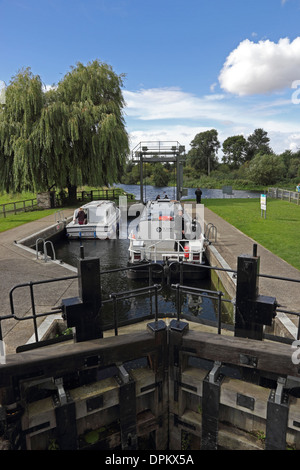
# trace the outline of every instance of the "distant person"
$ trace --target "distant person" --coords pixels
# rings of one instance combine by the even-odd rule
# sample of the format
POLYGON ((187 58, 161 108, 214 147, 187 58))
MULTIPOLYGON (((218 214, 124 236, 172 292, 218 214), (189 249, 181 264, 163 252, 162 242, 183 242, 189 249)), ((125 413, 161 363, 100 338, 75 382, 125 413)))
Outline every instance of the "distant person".
POLYGON ((201 203, 201 199, 202 193, 201 189, 198 187, 195 192, 196 196, 196 200, 197 204, 200 204, 201 203))
POLYGON ((300 183, 299 183, 296 188, 296 191, 299 192, 300 192, 300 183))
POLYGON ((86 217, 87 217, 83 209, 81 208, 79 208, 78 215, 77 213, 76 219, 78 219, 78 224, 82 225, 85 224, 86 217))
POLYGON ((159 200, 160 199, 160 195, 157 195, 156 200, 159 200))
POLYGON ((165 194, 164 199, 169 199, 167 194, 165 194))

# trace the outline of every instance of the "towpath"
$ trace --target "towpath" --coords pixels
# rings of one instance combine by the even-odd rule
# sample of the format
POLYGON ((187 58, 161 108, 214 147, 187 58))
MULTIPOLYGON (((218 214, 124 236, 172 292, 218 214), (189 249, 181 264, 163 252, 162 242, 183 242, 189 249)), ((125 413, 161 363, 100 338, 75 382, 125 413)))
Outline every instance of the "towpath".
MULTIPOLYGON (((51 262, 46 263, 41 260, 37 260, 34 252, 25 250, 15 243, 33 234, 38 234, 50 226, 55 224, 54 214, 36 221, 28 223, 4 232, 0 233, 0 316, 11 315, 9 293, 14 286, 32 281, 38 281, 71 276, 76 274, 62 265, 58 265, 51 262)), ((34 292, 37 313, 48 312, 55 305, 59 305, 62 298, 72 297, 78 295, 78 283, 77 279, 54 283, 56 284, 43 284, 34 288, 34 292)), ((32 321, 23 321, 17 322, 13 320, 6 320, 2 322, 2 332, 5 339, 6 348, 6 352, 15 352, 15 348, 19 345, 25 344, 34 332, 32 321)), ((28 287, 15 290, 14 296, 15 314, 20 318, 31 315, 31 303, 28 287)), ((64 211, 64 217, 72 216, 73 211, 64 211)), ((40 322, 44 320, 42 316, 40 322)))

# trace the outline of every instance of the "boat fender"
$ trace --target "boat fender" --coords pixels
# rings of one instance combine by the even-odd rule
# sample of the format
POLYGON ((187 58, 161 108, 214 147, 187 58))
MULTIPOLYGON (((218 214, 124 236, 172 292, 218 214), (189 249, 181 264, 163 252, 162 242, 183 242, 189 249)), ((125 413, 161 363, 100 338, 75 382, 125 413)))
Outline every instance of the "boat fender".
POLYGON ((170 269, 169 264, 168 266, 167 264, 163 266, 164 274, 166 276, 168 276, 170 272, 170 269))
POLYGON ((185 246, 184 247, 184 256, 187 260, 189 257, 189 246, 187 245, 185 246))
POLYGON ((171 271, 172 271, 173 274, 178 274, 180 270, 180 266, 178 262, 176 261, 172 261, 174 262, 171 262, 169 266, 171 271))

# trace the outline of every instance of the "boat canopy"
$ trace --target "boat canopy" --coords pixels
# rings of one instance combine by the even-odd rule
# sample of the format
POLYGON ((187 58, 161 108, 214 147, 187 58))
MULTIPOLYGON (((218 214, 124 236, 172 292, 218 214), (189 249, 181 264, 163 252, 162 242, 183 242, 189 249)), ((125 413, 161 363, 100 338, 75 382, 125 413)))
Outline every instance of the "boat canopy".
MULTIPOLYGON (((107 223, 112 216, 116 214, 117 209, 114 202, 106 201, 93 201, 90 203, 86 204, 81 208, 86 212, 87 216, 88 223, 107 223)), ((77 208, 74 215, 77 215, 78 210, 77 208)))
POLYGON ((142 214, 140 221, 147 220, 155 221, 164 220, 162 221, 173 220, 178 215, 179 211, 182 211, 182 207, 180 203, 176 201, 164 200, 159 201, 152 201, 148 202, 144 211, 142 214))

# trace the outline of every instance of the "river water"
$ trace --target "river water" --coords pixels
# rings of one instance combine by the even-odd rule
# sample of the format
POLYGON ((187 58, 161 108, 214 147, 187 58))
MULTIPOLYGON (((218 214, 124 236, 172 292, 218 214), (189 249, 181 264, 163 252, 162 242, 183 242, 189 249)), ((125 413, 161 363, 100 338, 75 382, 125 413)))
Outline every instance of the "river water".
MULTIPOLYGON (((126 268, 129 255, 128 251, 129 243, 128 239, 124 238, 112 240, 70 240, 66 238, 55 243, 56 258, 72 266, 77 267, 81 246, 83 247, 85 257, 96 257, 100 259, 102 297, 104 301, 110 300, 110 294, 138 289, 147 285, 145 281, 128 279, 124 270, 113 274, 105 271, 122 268, 126 268)), ((181 296, 180 305, 180 311, 202 321, 217 321, 217 302, 204 296, 200 297, 194 295, 186 294, 181 296)), ((125 320, 145 316, 155 311, 155 298, 147 296, 127 298, 117 303, 117 312, 119 320, 125 320)), ((176 293, 170 285, 163 285, 158 295, 159 315, 177 315, 176 293)), ((145 200, 154 199, 159 193, 162 198, 166 193, 172 199, 176 192, 176 188, 164 187, 160 188, 147 186, 144 193, 145 200)), ((223 198, 222 190, 203 189, 203 199, 208 198, 223 198)), ((190 283, 190 286, 207 290, 213 290, 209 279, 190 283)), ((104 317, 108 324, 113 319, 113 307, 111 302, 104 305, 104 317)), ((135 195, 138 200, 140 188, 138 185, 117 185, 127 192, 135 195)), ((259 197, 259 193, 244 191, 234 191, 233 197, 237 198, 259 197)), ((194 198, 195 189, 189 189, 187 198, 194 198)))
MULTIPOLYGON (((144 186, 143 192, 144 200, 145 201, 152 199, 155 199, 158 194, 163 198, 166 194, 169 198, 176 199, 176 187, 166 187, 144 186)), ((203 204, 205 199, 216 199, 223 198, 224 196, 222 190, 223 189, 210 189, 202 188, 202 196, 203 204)), ((225 197, 242 198, 256 198, 260 197, 261 192, 253 191, 233 190, 233 196, 225 196, 225 197)), ((125 192, 130 193, 135 195, 136 199, 140 199, 140 185, 130 185, 118 184, 117 187, 124 189, 125 192)), ((187 188, 188 194, 181 199, 195 199, 195 190, 198 188, 187 188)))
MULTIPOLYGON (((129 255, 128 251, 129 243, 128 239, 102 240, 96 239, 79 241, 75 240, 66 239, 55 243, 55 248, 56 258, 72 266, 77 267, 80 256, 81 247, 83 246, 84 253, 84 257, 96 257, 100 259, 101 282, 102 300, 106 301, 110 299, 110 294, 139 289, 148 285, 148 281, 140 280, 132 280, 127 278, 126 271, 112 272, 106 271, 122 268, 126 268, 129 255)), ((199 297, 194 295, 186 294, 181 296, 180 307, 182 312, 196 317, 201 321, 216 321, 216 316, 217 308, 216 301, 203 296, 199 297)), ((146 316, 155 312, 155 299, 153 295, 151 299, 148 294, 142 296, 129 298, 129 295, 123 300, 117 302, 117 310, 119 321, 134 318, 146 316)), ((165 283, 161 283, 161 289, 158 293, 158 310, 160 315, 177 315, 177 311, 176 294, 175 289, 165 283)), ((113 307, 112 303, 105 303, 104 309, 104 313, 105 322, 111 323, 113 316, 113 307)), ((190 286, 197 287, 203 289, 211 289, 210 280, 209 279, 196 282, 188 282, 190 286)))

